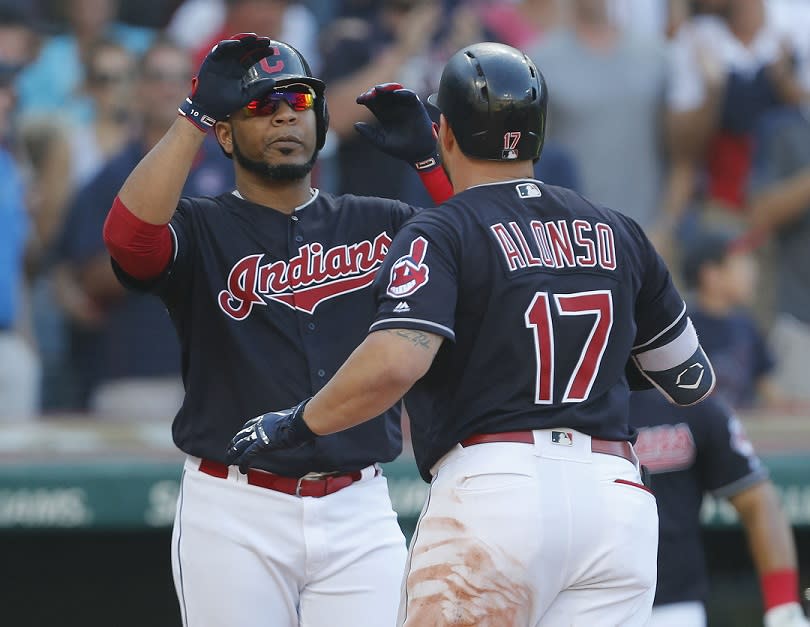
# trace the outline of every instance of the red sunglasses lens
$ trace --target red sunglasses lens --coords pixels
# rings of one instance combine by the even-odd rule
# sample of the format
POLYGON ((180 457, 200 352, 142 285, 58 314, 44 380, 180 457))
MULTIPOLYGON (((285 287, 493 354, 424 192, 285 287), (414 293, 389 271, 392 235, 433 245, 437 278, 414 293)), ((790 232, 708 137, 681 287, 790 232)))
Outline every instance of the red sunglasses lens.
POLYGON ((304 111, 308 109, 313 105, 314 99, 313 95, 309 93, 291 92, 285 92, 280 94, 292 109, 296 111, 304 111))
POLYGON ((264 97, 263 99, 250 101, 244 109, 246 115, 250 117, 271 115, 276 113, 282 101, 286 102, 291 109, 299 112, 308 110, 314 105, 314 96, 312 93, 294 92, 273 92, 264 97))
POLYGON ((271 115, 276 112, 279 106, 279 102, 268 98, 260 100, 251 100, 244 108, 245 114, 250 117, 271 115))

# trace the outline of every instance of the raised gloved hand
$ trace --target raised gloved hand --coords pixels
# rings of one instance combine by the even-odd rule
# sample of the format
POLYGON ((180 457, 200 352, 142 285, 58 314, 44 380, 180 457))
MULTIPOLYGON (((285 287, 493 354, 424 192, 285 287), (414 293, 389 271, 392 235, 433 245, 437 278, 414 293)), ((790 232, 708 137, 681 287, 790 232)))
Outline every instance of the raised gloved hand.
POLYGON ((231 465, 238 464, 241 472, 246 473, 256 456, 263 452, 281 449, 289 449, 298 447, 316 438, 316 434, 311 431, 303 419, 303 410, 310 399, 306 399, 294 407, 261 415, 246 422, 242 429, 235 435, 226 451, 226 464, 231 465))
POLYGON ((775 606, 764 613, 764 627, 810 627, 810 622, 805 616, 799 603, 786 603, 786 604, 775 606))
POLYGON ((374 87, 357 98, 356 102, 365 106, 373 113, 377 120, 377 124, 358 122, 354 124, 355 130, 380 150, 396 158, 406 161, 418 170, 430 169, 439 165, 439 159, 436 146, 436 131, 426 109, 416 93, 396 83, 386 83, 374 87))
POLYGON ((201 65, 197 75, 192 80, 192 86, 189 95, 179 108, 179 113, 205 133, 218 121, 222 121, 245 104, 252 98, 243 87, 242 79, 245 73, 251 66, 270 54, 270 38, 260 37, 253 33, 240 33, 227 40, 220 41, 208 54, 201 65))

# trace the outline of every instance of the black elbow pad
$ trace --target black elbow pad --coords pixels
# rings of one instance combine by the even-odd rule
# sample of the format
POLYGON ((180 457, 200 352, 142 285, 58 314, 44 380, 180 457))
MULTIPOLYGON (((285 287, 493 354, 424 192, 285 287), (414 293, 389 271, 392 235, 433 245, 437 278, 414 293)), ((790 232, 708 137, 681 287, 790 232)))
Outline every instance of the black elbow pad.
POLYGON ((643 369, 639 362, 639 358, 635 356, 631 358, 640 374, 650 383, 650 387, 655 387, 672 403, 682 406, 692 405, 701 401, 711 393, 715 385, 715 376, 711 363, 699 344, 691 357, 674 367, 663 370, 657 370, 643 369))

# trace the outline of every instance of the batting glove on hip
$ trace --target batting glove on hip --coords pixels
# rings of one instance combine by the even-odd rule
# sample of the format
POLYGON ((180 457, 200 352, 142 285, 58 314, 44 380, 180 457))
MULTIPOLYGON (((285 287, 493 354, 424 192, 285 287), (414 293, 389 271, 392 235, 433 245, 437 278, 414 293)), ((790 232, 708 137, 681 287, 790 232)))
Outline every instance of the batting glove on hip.
POLYGON ((377 119, 377 124, 355 122, 354 127, 358 133, 384 153, 407 162, 418 170, 427 170, 437 167, 440 163, 436 145, 436 131, 425 107, 416 93, 397 83, 386 83, 374 87, 357 98, 356 102, 367 107, 377 119))
POLYGON ((765 627, 810 627, 810 622, 805 616, 799 603, 788 603, 773 607, 764 614, 764 623, 765 627))
POLYGON ((240 470, 244 475, 258 454, 275 450, 295 448, 311 441, 318 436, 309 429, 303 418, 304 408, 310 399, 306 399, 294 407, 261 415, 246 422, 242 429, 235 435, 226 451, 226 465, 238 464, 240 470))
POLYGON ((271 53, 270 46, 271 40, 266 37, 259 37, 252 33, 241 33, 219 42, 208 54, 201 65, 197 75, 192 79, 192 87, 187 99, 179 106, 179 113, 205 133, 218 121, 222 121, 235 111, 246 105, 252 97, 243 88, 242 79, 247 70, 253 65, 271 53))

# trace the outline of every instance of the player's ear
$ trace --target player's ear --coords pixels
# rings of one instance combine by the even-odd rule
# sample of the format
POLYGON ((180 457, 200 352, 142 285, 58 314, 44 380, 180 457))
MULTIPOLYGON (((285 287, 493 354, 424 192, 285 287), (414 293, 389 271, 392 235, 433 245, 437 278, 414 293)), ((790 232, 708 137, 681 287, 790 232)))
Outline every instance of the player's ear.
POLYGON ((217 140, 221 148, 227 156, 231 156, 233 153, 233 139, 232 126, 230 122, 217 122, 214 127, 214 132, 217 140))
POLYGON ((453 147, 455 146, 455 138, 445 116, 442 114, 440 117, 440 122, 438 134, 438 141, 441 148, 445 153, 453 147))

